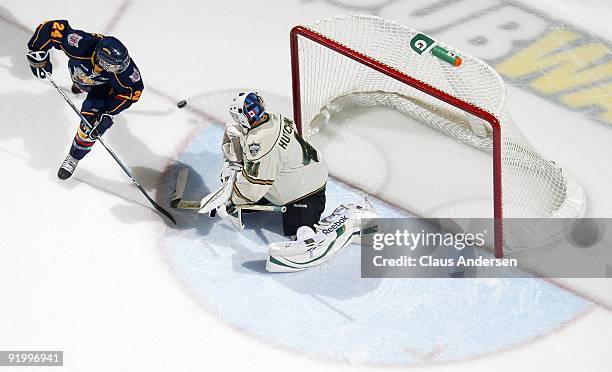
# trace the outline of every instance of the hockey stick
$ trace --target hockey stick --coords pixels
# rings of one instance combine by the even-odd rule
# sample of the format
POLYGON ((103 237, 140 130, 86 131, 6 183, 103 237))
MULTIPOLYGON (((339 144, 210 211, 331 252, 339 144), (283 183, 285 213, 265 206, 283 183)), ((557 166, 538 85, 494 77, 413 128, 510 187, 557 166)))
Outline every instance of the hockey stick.
POLYGON ((269 205, 239 205, 234 207, 237 209, 244 210, 271 212, 285 213, 287 209, 287 207, 285 206, 269 205))
MULTIPOLYGON (((275 212, 282 213, 286 212, 287 208, 286 206, 268 205, 235 205, 234 208, 241 210, 259 211, 270 212, 275 212)), ((177 209, 200 210, 200 201, 181 200, 173 208, 177 209)))
MULTIPOLYGON (((196 209, 196 208, 188 207, 186 202, 181 203, 184 192, 186 185, 188 174, 188 168, 183 168, 178 172, 177 182, 174 194, 172 199, 170 203, 171 208, 188 209, 196 209)), ((197 205, 197 209, 200 209, 200 202, 191 201, 187 204, 195 206, 194 202, 198 204, 197 205)))
MULTIPOLYGON (((132 174, 130 171, 123 163, 114 152, 105 142, 100 136, 96 141, 100 142, 107 151, 113 158, 126 174, 138 188, 141 192, 148 200, 154 208, 170 220, 176 225, 176 220, 171 214, 152 199, 132 174)), ((45 73, 46 77, 52 85, 60 94, 66 102, 80 118, 83 123, 91 129, 92 128, 88 121, 81 113, 70 99, 57 84, 52 77, 50 73, 45 73)))
POLYGON ((288 209, 284 206, 255 205, 234 205, 234 211, 230 213, 223 209, 222 210, 216 209, 212 210, 208 216, 213 217, 217 214, 223 219, 227 218, 234 226, 240 230, 244 230, 244 225, 242 221, 242 215, 243 211, 247 210, 256 211, 262 211, 277 212, 284 213, 288 209))

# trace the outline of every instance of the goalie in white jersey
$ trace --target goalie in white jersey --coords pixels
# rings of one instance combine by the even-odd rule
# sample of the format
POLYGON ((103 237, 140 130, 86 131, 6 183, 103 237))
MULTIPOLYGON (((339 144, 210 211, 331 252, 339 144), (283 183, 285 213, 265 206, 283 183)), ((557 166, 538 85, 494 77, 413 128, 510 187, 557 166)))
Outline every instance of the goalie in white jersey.
POLYGON ((230 113, 237 124, 227 124, 223 142, 223 153, 229 164, 242 164, 242 170, 237 174, 232 190, 231 203, 237 206, 248 204, 270 204, 286 206, 287 210, 283 215, 283 231, 285 236, 295 236, 298 228, 302 226, 314 227, 318 222, 325 208, 325 189, 328 176, 328 169, 319 152, 300 136, 293 121, 280 115, 266 112, 264 100, 256 93, 239 93, 230 107, 230 113))
MULTIPOLYGON (((199 203, 200 213, 207 213, 213 209, 222 217, 229 217, 237 209, 253 204, 272 204, 286 207, 283 217, 283 234, 297 239, 270 244, 266 270, 274 272, 284 272, 299 271, 325 262, 347 245, 358 240, 362 234, 360 219, 377 217, 370 205, 349 204, 340 206, 330 215, 320 220, 325 207, 325 189, 328 176, 327 166, 316 149, 301 137, 292 121, 280 115, 266 112, 263 99, 256 93, 240 93, 231 104, 230 113, 237 124, 228 124, 225 130, 222 147, 226 162, 221 176, 223 184, 220 189, 209 194, 199 203)), ((243 226, 238 217, 237 224, 243 226)))

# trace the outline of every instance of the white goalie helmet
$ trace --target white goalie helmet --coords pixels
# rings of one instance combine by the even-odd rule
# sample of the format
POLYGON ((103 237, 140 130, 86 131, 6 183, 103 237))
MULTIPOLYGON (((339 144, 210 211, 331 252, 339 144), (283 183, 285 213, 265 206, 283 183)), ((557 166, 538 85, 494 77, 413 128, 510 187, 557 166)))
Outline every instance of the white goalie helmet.
POLYGON ((233 119, 239 124, 248 129, 251 129, 252 124, 257 122, 266 114, 265 109, 265 103, 262 97, 256 92, 241 92, 235 97, 230 105, 229 112, 233 119))

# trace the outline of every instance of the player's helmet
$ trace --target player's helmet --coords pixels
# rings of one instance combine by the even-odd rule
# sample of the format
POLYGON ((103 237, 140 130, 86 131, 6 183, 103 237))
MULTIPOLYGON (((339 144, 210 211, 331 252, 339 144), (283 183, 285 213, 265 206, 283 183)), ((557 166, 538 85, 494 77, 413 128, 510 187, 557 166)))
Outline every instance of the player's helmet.
POLYGON ((95 53, 96 57, 96 63, 104 70, 111 73, 121 73, 129 66, 130 62, 129 54, 127 48, 117 39, 113 37, 103 37, 96 45, 95 53))
POLYGON ((258 121, 266 114, 265 109, 265 103, 262 97, 256 92, 245 93, 241 91, 234 99, 230 106, 230 114, 237 123, 248 129, 251 129, 252 124, 258 121))

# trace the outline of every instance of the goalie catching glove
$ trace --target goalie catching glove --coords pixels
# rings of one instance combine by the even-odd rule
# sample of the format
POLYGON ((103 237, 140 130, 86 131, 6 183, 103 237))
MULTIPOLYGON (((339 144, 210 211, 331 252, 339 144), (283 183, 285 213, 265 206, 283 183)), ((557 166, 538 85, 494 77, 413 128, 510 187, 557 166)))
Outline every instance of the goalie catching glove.
POLYGON ((296 241, 281 242, 269 244, 269 252, 266 264, 266 270, 270 272, 289 272, 300 271, 320 264, 328 260, 344 247, 352 243, 360 243, 361 233, 361 219, 371 219, 380 217, 367 202, 363 204, 355 204, 341 205, 329 216, 324 218, 316 225, 314 230, 304 225, 298 229, 296 241))

